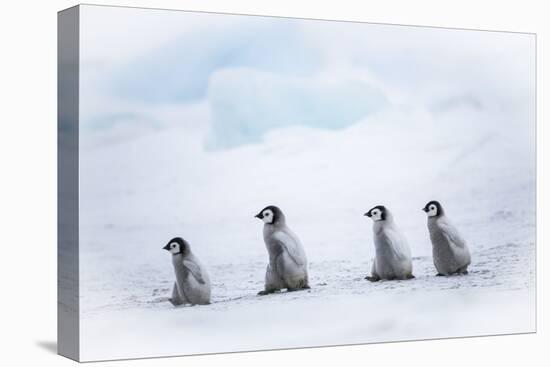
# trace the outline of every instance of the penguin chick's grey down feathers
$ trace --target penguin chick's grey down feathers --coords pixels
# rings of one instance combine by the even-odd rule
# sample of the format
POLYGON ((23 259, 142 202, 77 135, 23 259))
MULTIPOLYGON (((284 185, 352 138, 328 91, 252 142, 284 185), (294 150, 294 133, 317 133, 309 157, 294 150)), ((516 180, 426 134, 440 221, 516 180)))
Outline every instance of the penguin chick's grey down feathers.
POLYGON ((169 241, 163 248, 172 254, 172 261, 175 273, 176 279, 170 301, 174 306, 185 304, 189 304, 193 305, 198 304, 202 305, 210 303, 211 291, 211 286, 209 276, 205 269, 191 251, 189 244, 179 236, 169 241))
POLYGON ((264 222, 263 234, 264 240, 269 256, 269 263, 267 267, 265 279, 265 286, 263 291, 259 292, 259 295, 265 295, 285 288, 289 291, 304 289, 309 289, 307 267, 307 261, 305 253, 301 243, 297 236, 287 227, 285 217, 282 211, 276 206, 267 206, 255 216, 264 222))
POLYGON ((432 247, 434 264, 438 273, 437 275, 467 274, 467 269, 471 261, 471 256, 466 242, 455 227, 451 223, 445 213, 444 209, 438 201, 429 201, 422 210, 425 211, 428 217, 427 223, 432 247))
POLYGON ((410 250, 407 242, 404 236, 396 226, 391 213, 386 207, 379 205, 369 210, 365 215, 369 217, 373 220, 373 231, 375 250, 375 257, 371 271, 372 275, 365 278, 371 281, 377 281, 381 279, 392 280, 397 279, 401 280, 415 278, 412 274, 412 262, 410 250))

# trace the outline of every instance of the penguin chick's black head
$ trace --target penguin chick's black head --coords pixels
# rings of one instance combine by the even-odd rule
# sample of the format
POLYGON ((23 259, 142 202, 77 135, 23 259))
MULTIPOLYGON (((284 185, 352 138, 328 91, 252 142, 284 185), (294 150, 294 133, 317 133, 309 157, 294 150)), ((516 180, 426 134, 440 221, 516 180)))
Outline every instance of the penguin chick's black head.
POLYGON ((185 240, 180 237, 176 237, 172 239, 162 248, 172 253, 173 254, 186 254, 189 250, 189 245, 185 240))
POLYGON ((440 216, 444 214, 444 211, 441 205, 438 201, 433 200, 428 202, 422 210, 427 213, 429 217, 435 217, 440 216))
POLYGON ((375 221, 384 220, 386 220, 387 214, 387 209, 382 205, 377 205, 371 209, 366 213, 363 215, 369 217, 375 221))
POLYGON ((270 205, 261 210, 255 217, 260 219, 264 221, 264 223, 268 224, 272 224, 279 223, 283 222, 285 219, 284 215, 280 208, 276 206, 270 205))

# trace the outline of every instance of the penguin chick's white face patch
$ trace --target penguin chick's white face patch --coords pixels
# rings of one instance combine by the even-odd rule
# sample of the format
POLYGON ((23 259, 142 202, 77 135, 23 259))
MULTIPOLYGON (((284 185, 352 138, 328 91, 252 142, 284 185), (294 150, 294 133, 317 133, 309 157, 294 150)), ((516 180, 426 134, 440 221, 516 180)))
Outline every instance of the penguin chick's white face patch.
POLYGON ((173 241, 170 245, 169 251, 173 254, 176 254, 180 252, 180 245, 178 243, 174 242, 173 241))
POLYGON ((263 222, 267 224, 271 224, 273 221, 274 215, 273 213, 269 208, 262 213, 263 216, 262 217, 263 222))
POLYGON ((374 221, 378 221, 382 220, 382 211, 379 209, 374 209, 370 212, 371 216, 371 219, 374 221))
POLYGON ((436 205, 432 204, 430 204, 428 208, 427 214, 429 217, 433 217, 437 215, 437 209, 436 205))

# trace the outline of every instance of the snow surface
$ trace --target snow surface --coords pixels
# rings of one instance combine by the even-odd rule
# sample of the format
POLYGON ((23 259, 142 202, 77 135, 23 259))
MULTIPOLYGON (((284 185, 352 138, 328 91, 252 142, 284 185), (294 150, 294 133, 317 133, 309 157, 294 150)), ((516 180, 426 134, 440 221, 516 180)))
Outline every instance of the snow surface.
POLYGON ((264 142, 221 151, 209 151, 203 147, 209 133, 208 124, 194 130, 172 127, 127 141, 83 149, 81 156, 81 263, 81 356, 84 360, 173 355, 372 342, 534 331, 535 215, 535 180, 534 147, 529 144, 533 130, 493 111, 494 121, 487 119, 487 112, 468 109, 439 114, 422 108, 396 107, 365 119, 348 128, 331 131, 301 127, 286 127, 268 133, 264 142), (262 237, 262 222, 252 217, 267 204, 278 204, 286 213, 289 226, 300 236, 309 259, 311 290, 259 297, 255 294, 262 289, 267 256, 262 237), (374 252, 370 221, 362 214, 377 203, 387 206, 408 238, 413 254, 414 280, 371 283, 363 279, 369 270, 374 252), (430 199, 438 199, 469 242, 473 258, 469 276, 435 277, 423 205, 430 199), (212 305, 174 308, 167 301, 174 279, 169 253, 160 249, 173 236, 184 236, 210 272, 212 287, 212 305))

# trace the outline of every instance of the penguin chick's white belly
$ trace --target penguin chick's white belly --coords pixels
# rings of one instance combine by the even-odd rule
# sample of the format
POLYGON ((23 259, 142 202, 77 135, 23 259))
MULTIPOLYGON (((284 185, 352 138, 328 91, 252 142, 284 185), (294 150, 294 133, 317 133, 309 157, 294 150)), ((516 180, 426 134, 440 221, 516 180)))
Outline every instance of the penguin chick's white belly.
POLYGON ((180 255, 173 255, 173 263, 176 279, 176 283, 179 300, 175 300, 176 303, 185 304, 209 304, 211 295, 211 286, 208 274, 204 268, 200 263, 193 255, 189 255, 184 258, 180 255))
POLYGON ((303 248, 298 238, 289 230, 285 228, 281 230, 269 231, 264 232, 264 238, 269 255, 269 263, 266 274, 266 289, 280 289, 284 288, 297 289, 308 286, 307 261, 303 248))
POLYGON ((428 227, 433 248, 433 258, 435 267, 439 274, 448 275, 467 271, 467 267, 469 266, 471 259, 470 253, 467 245, 454 226, 447 221, 445 217, 441 217, 428 220, 428 227))
POLYGON ((412 261, 409 247, 403 235, 396 229, 391 226, 387 226, 376 231, 374 240, 376 256, 373 269, 378 277, 385 279, 406 279, 412 277, 412 261))

